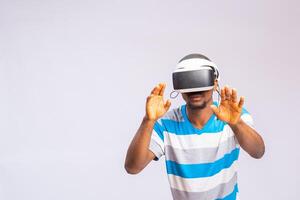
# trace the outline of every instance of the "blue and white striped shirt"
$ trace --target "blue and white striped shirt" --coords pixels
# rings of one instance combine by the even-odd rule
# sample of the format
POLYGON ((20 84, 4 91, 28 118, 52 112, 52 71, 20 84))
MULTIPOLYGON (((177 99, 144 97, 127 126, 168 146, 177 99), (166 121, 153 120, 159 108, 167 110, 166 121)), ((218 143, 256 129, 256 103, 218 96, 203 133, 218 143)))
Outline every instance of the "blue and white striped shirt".
MULTIPOLYGON (((165 159, 167 173, 172 195, 174 200, 228 200, 234 200, 238 199, 237 168, 237 163, 239 155, 240 147, 234 134, 228 124, 220 120, 213 114, 202 129, 196 128, 189 120, 187 116, 185 104, 166 113, 163 117, 156 121, 151 137, 149 148, 155 155, 157 160, 164 155, 165 159)), ((253 127, 253 121, 251 116, 247 110, 243 108, 241 117, 244 122, 253 127)), ((215 106, 218 103, 214 102, 215 106)))

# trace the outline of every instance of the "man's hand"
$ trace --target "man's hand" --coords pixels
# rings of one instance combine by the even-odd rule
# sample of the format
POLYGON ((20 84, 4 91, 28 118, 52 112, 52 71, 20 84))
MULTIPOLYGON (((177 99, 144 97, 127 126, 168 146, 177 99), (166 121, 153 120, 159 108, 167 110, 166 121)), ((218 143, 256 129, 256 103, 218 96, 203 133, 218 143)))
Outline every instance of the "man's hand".
POLYGON ((214 105, 210 105, 217 118, 229 124, 230 125, 235 125, 240 119, 240 118, 242 111, 242 107, 244 103, 244 97, 240 97, 239 103, 237 100, 237 91, 234 89, 232 89, 227 86, 225 86, 221 91, 221 102, 218 108, 214 105))
POLYGON ((146 108, 146 117, 148 120, 152 120, 155 121, 165 114, 168 110, 169 109, 171 104, 170 100, 168 100, 165 102, 164 103, 163 96, 164 92, 166 85, 167 84, 161 83, 155 87, 151 92, 150 96, 147 97, 146 108))
POLYGON ((146 114, 137 132, 132 140, 130 145, 127 151, 125 163, 124 167, 129 174, 136 174, 143 170, 156 156, 149 148, 150 143, 154 125, 156 120, 166 113, 169 108, 171 104, 170 100, 164 102, 163 98, 164 90, 166 85, 161 83, 153 89, 149 97, 147 97, 146 108, 146 114))
POLYGON ((215 105, 211 105, 212 109, 218 118, 223 121, 228 123, 228 124, 233 131, 241 147, 250 155, 254 158, 260 158, 264 155, 265 149, 264 141, 257 131, 249 126, 241 119, 242 107, 244 103, 244 97, 240 97, 239 103, 237 100, 237 93, 235 89, 232 89, 226 86, 221 90, 221 102, 218 109, 215 105))

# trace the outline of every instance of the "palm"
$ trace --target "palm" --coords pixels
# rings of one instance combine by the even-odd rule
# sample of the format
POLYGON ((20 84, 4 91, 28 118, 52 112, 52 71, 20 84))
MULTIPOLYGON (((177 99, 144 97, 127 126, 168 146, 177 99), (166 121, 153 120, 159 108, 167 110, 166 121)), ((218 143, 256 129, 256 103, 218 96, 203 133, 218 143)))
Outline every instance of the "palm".
POLYGON ((150 96, 147 98, 146 109, 146 114, 148 118, 152 120, 156 120, 165 114, 169 108, 171 104, 171 103, 169 100, 165 102, 164 103, 163 95, 165 87, 165 84, 159 84, 159 85, 155 87, 152 91, 150 96))
POLYGON ((149 118, 155 119, 160 117, 166 112, 166 108, 164 106, 163 97, 161 96, 152 96, 147 103, 147 112, 149 116, 149 118))
POLYGON ((216 106, 212 106, 212 108, 218 118, 223 121, 229 124, 235 124, 240 118, 242 110, 242 106, 244 102, 244 98, 242 97, 241 97, 239 102, 237 102, 237 94, 235 89, 232 89, 232 90, 227 87, 226 87, 221 90, 221 102, 218 108, 216 106))

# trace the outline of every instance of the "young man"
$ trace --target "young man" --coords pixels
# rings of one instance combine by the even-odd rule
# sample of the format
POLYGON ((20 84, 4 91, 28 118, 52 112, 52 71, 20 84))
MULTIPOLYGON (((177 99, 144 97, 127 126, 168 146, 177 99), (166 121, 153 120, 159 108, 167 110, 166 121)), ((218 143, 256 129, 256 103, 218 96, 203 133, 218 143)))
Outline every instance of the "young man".
MULTIPOLYGON (((148 163, 153 160, 157 160, 163 155, 165 155, 166 167, 172 194, 174 200, 189 200, 238 199, 237 170, 237 162, 241 146, 248 154, 254 158, 260 158, 264 155, 265 148, 263 140, 254 128, 252 118, 248 111, 243 107, 244 101, 244 96, 238 99, 236 90, 226 86, 221 89, 221 101, 219 105, 213 101, 213 91, 217 91, 218 85, 218 73, 213 73, 215 74, 210 87, 200 87, 195 91, 192 89, 181 90, 182 96, 186 103, 177 108, 168 111, 171 104, 170 100, 164 101, 163 96, 166 84, 161 83, 155 87, 147 98, 146 105, 146 112, 142 122, 128 149, 125 164, 126 171, 131 174, 136 174, 143 170, 148 163)), ((212 69, 216 72, 213 63, 206 57, 200 54, 192 54, 185 57, 179 61, 180 67, 177 69, 189 68, 191 72, 195 74, 195 69, 201 69, 199 76, 210 76, 202 69, 206 68, 207 72, 212 69), (198 64, 203 62, 205 66, 198 64), (195 66, 184 66, 188 64, 195 66)), ((187 75, 180 81, 186 81, 189 75, 187 75)), ((206 77, 202 77, 202 80, 210 80, 206 77)), ((185 86, 190 83, 184 82, 185 86)))

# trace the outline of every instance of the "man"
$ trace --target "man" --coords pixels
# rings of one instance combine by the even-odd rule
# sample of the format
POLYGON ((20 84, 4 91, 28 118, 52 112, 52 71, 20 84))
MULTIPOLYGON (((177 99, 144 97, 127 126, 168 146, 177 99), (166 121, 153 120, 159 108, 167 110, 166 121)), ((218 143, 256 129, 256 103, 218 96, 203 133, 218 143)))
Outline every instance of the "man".
MULTIPOLYGON (((178 108, 168 111, 171 104, 170 100, 164 101, 163 96, 166 84, 161 83, 155 87, 147 98, 146 105, 146 112, 142 122, 128 149, 126 157, 125 166, 126 171, 131 174, 136 174, 143 170, 148 163, 152 160, 157 160, 163 155, 165 155, 166 165, 167 172, 172 194, 174 200, 187 200, 238 199, 237 170, 237 163, 240 147, 245 150, 248 154, 254 158, 260 158, 264 155, 265 148, 263 140, 254 128, 252 118, 248 111, 243 107, 244 101, 244 96, 238 99, 236 90, 226 86, 220 90, 221 101, 219 105, 213 101, 213 91, 218 91, 218 72, 215 65, 206 57, 200 54, 190 54, 179 61, 178 72, 192 72, 191 80, 199 69, 199 76, 203 76, 200 81, 194 80, 202 85, 201 80, 211 80, 207 76, 214 74, 210 87, 205 87, 201 85, 195 91, 193 87, 181 90, 182 96, 186 103, 178 108)), ((189 86, 188 73, 183 73, 179 76, 188 76, 180 79, 178 84, 189 86)), ((177 83, 173 75, 173 82, 174 88, 177 83)))

